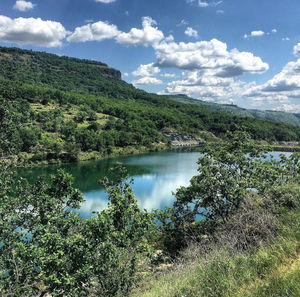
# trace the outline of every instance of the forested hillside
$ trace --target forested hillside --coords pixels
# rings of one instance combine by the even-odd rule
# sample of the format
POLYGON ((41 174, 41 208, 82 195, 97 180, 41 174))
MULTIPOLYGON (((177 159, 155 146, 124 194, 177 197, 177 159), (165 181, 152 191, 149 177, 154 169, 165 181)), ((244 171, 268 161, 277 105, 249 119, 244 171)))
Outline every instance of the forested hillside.
POLYGON ((237 116, 175 101, 165 97, 144 92, 121 80, 119 72, 102 63, 65 57, 13 48, 0 48, 0 123, 1 155, 17 155, 21 161, 38 162, 45 160, 55 161, 59 159, 65 161, 96 158, 111 154, 130 153, 140 151, 147 151, 167 147, 169 142, 160 131, 166 129, 184 135, 197 136, 207 141, 222 137, 228 131, 233 131, 242 126, 254 139, 272 141, 300 141, 300 129, 292 125, 237 116))
POLYGON ((172 95, 168 97, 177 101, 180 102, 198 105, 199 106, 213 110, 222 111, 228 113, 234 114, 238 116, 243 116, 247 117, 265 119, 269 120, 282 122, 300 126, 300 113, 290 113, 279 111, 264 110, 250 109, 241 108, 235 105, 227 104, 218 104, 195 99, 182 94, 177 95, 172 95))

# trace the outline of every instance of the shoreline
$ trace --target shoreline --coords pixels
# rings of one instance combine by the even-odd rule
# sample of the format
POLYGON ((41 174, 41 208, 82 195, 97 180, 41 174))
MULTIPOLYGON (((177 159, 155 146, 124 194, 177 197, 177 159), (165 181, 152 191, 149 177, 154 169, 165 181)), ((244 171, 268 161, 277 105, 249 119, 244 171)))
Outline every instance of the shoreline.
POLYGON ((66 161, 59 159, 44 160, 36 162, 27 163, 28 161, 21 160, 17 160, 19 158, 16 156, 12 157, 16 160, 16 163, 17 167, 22 167, 26 168, 43 166, 47 166, 63 164, 70 164, 79 163, 87 161, 96 161, 125 156, 132 156, 149 153, 154 152, 168 151, 172 147, 158 145, 153 148, 147 149, 146 148, 140 149, 133 147, 127 147, 123 149, 117 150, 111 153, 112 154, 103 155, 99 152, 94 151, 90 152, 86 152, 80 153, 78 159, 71 161, 70 160, 66 161))
MULTIPOLYGON (((87 161, 97 160, 101 160, 123 156, 132 156, 154 152, 159 152, 177 150, 195 150, 199 149, 205 145, 201 144, 202 145, 190 145, 182 146, 184 145, 177 146, 159 145, 152 148, 142 148, 128 147, 117 150, 107 155, 103 155, 97 151, 81 153, 78 159, 73 161, 64 161, 60 159, 45 160, 37 162, 27 163, 23 160, 17 162, 17 167, 24 167, 26 168, 42 166, 48 166, 60 164, 66 164, 79 163, 87 161)), ((278 145, 269 145, 271 149, 275 151, 290 152, 300 152, 300 146, 278 145)), ((221 142, 215 142, 213 143, 207 143, 206 145, 219 145, 221 142)))

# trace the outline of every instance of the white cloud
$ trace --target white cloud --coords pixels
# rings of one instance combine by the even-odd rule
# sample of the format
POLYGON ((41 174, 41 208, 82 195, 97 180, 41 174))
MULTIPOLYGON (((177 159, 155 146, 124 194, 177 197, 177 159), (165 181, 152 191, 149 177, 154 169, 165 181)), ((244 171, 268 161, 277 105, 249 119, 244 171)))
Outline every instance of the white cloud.
POLYGON ((163 77, 169 78, 173 78, 177 77, 177 75, 173 73, 165 73, 160 75, 163 77))
POLYGON ((273 110, 278 111, 283 111, 293 113, 300 113, 300 104, 283 104, 279 106, 273 109, 273 110))
MULTIPOLYGON (((300 59, 299 59, 295 62, 290 62, 283 68, 281 72, 277 74, 271 79, 264 84, 254 88, 255 91, 264 92, 282 92, 300 90, 300 59)), ((250 92, 251 94, 251 89, 250 92)))
POLYGON ((75 42, 96 41, 101 41, 105 39, 111 39, 115 37, 120 33, 115 25, 100 21, 97 22, 92 24, 88 24, 80 27, 77 27, 74 32, 66 39, 70 42, 75 42))
POLYGON ((188 36, 196 38, 198 38, 198 34, 197 30, 194 29, 190 27, 188 27, 185 31, 184 33, 188 36))
POLYGON ((50 47, 54 47, 61 46, 62 40, 66 37, 68 32, 66 30, 60 23, 53 21, 45 21, 39 18, 20 18, 12 19, 8 17, 0 15, 0 40, 3 42, 15 43, 20 44, 30 44, 38 46, 50 47))
POLYGON ((298 44, 294 46, 293 51, 294 55, 298 57, 300 57, 300 43, 298 43, 298 44))
POLYGON ((276 74, 273 78, 269 80, 265 83, 261 85, 255 85, 247 89, 242 95, 246 97, 255 101, 274 102, 286 102, 290 99, 300 99, 300 59, 297 60, 287 63, 280 73, 276 74))
POLYGON ((286 37, 282 38, 282 41, 289 41, 291 39, 289 37, 286 37))
POLYGON ((224 43, 216 39, 212 39, 211 41, 203 41, 186 43, 180 42, 181 43, 169 42, 171 43, 162 42, 154 47, 155 48, 157 60, 155 66, 163 68, 178 68, 184 70, 208 70, 212 69, 215 71, 215 75, 219 77, 232 77, 241 75, 246 72, 255 73, 262 73, 269 69, 268 64, 263 62, 259 57, 255 57, 252 53, 246 52, 240 52, 235 49, 228 51, 226 43, 224 43))
POLYGON ((223 1, 209 1, 211 2, 200 0, 186 0, 187 3, 193 4, 195 1, 199 7, 204 8, 211 6, 211 7, 215 7, 223 3, 223 1))
POLYGON ((37 5, 32 3, 31 2, 22 0, 18 0, 13 7, 14 9, 24 12, 32 9, 37 5))
POLYGON ((142 25, 143 29, 132 28, 128 33, 120 33, 116 38, 117 42, 122 44, 133 45, 142 45, 147 47, 148 46, 158 44, 164 37, 164 35, 162 31, 158 30, 158 28, 154 27, 157 23, 150 17, 143 17, 142 20, 142 25))
POLYGON ((255 37, 262 36, 265 34, 263 31, 259 30, 257 31, 253 31, 251 32, 251 36, 255 37))
POLYGON ((217 10, 216 13, 221 14, 225 13, 224 12, 224 10, 217 10))
POLYGON ((198 6, 204 8, 204 7, 208 7, 210 5, 208 3, 200 0, 198 2, 198 6))
POLYGON ((157 75, 160 71, 159 67, 153 67, 154 63, 150 63, 152 64, 148 64, 140 65, 138 68, 138 69, 131 73, 135 76, 139 76, 144 77, 148 76, 148 77, 157 75))
POLYGON ((277 33, 277 29, 274 28, 274 30, 273 28, 271 32, 273 33, 277 33))
POLYGON ((108 4, 109 3, 115 2, 117 0, 94 0, 97 2, 108 4))
POLYGON ((255 37, 259 37, 264 35, 265 33, 265 32, 261 30, 256 30, 258 31, 253 31, 249 34, 251 35, 244 34, 244 38, 255 37))
POLYGON ((169 42, 170 41, 174 41, 174 36, 172 35, 170 35, 164 39, 165 41, 169 42))
POLYGON ((162 81, 156 78, 152 77, 144 77, 142 78, 134 81, 131 83, 135 86, 146 85, 158 85, 163 83, 162 81))
POLYGON ((165 93, 170 94, 185 94, 191 97, 207 101, 222 103, 227 103, 235 101, 251 84, 246 84, 240 81, 236 81, 232 78, 226 78, 216 77, 214 71, 210 70, 206 70, 202 71, 184 71, 182 74, 182 80, 173 81, 167 84, 166 88, 165 93))

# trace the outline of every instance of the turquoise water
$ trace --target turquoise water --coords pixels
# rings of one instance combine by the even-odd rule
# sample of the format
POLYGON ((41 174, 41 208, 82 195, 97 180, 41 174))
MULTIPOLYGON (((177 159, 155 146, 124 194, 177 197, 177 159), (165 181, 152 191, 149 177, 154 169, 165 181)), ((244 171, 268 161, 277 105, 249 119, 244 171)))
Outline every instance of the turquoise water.
MULTIPOLYGON (((140 207, 148 209, 161 209, 167 206, 172 206, 174 199, 172 193, 181 186, 187 186, 191 177, 197 174, 197 161, 200 156, 200 152, 171 151, 173 152, 163 152, 114 158, 97 161, 92 161, 76 163, 57 165, 20 169, 20 175, 27 178, 31 181, 36 180, 38 176, 43 175, 48 176, 51 174, 55 174, 58 169, 63 169, 74 176, 74 186, 82 192, 85 199, 80 211, 81 215, 87 218, 91 216, 93 211, 99 211, 105 208, 107 204, 107 196, 103 188, 98 181, 105 176, 109 176, 108 169, 112 167, 117 162, 121 162, 128 170, 130 177, 134 178, 133 190, 138 199, 140 207)), ((274 157, 278 160, 280 152, 273 152, 274 157)), ((291 153, 285 153, 288 157, 291 153)))

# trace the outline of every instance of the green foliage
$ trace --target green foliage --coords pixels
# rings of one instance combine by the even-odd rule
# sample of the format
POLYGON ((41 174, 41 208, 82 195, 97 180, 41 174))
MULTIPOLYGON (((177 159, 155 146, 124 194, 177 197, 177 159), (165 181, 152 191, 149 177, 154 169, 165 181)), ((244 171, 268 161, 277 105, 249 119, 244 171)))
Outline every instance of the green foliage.
POLYGON ((298 184, 292 184, 288 183, 280 186, 278 185, 274 186, 267 190, 265 194, 264 194, 266 202, 266 207, 270 209, 272 212, 279 213, 283 210, 286 209, 290 210, 300 208, 300 188, 298 184))
MULTIPOLYGON (((40 134, 47 132, 65 140, 67 146, 75 144, 77 148, 84 152, 97 151, 102 156, 113 151, 117 148, 133 147, 137 149, 146 147, 150 150, 162 142, 165 148, 169 143, 160 131, 164 128, 185 135, 203 137, 222 137, 229 131, 233 132, 242 125, 254 140, 280 141, 300 141, 300 131, 298 127, 292 125, 264 120, 242 117, 217 111, 213 111, 199 106, 181 103, 165 97, 147 93, 132 86, 121 80, 119 72, 102 63, 65 57, 59 57, 55 55, 11 48, 0 47, 0 97, 9 116, 15 123, 10 125, 9 129, 2 129, 7 146, 2 152, 9 156, 8 147, 12 147, 16 154, 41 150, 35 160, 42 158, 49 159, 48 153, 43 150, 44 146, 40 142, 39 132, 37 141, 30 136, 29 143, 25 143, 25 136, 30 133, 27 127, 40 129, 40 134), (23 138, 21 137, 17 127, 23 127, 23 138), (42 109, 35 109, 34 105, 40 105, 42 109), (99 113, 105 117, 99 119, 99 113)), ((74 156, 75 150, 68 156, 69 150, 62 149, 58 154, 51 155, 51 159, 74 160, 78 159, 78 155, 74 156)))
POLYGON ((187 222, 195 221, 195 216, 200 215, 209 220, 216 221, 220 219, 225 222, 228 217, 238 209, 249 191, 253 191, 255 189, 260 193, 274 185, 279 185, 297 177, 295 172, 291 172, 292 168, 299 168, 299 159, 294 157, 288 163, 286 158, 280 161, 270 160, 266 160, 265 152, 250 141, 249 136, 243 132, 238 132, 226 135, 228 140, 224 145, 217 147, 208 147, 204 148, 203 153, 198 162, 199 166, 198 175, 192 178, 190 186, 178 189, 176 195, 176 201, 174 205, 178 214, 187 222))
MULTIPOLYGON (((16 180, 9 162, 0 164, 0 269, 1 273, 0 282, 0 289, 2 296, 42 296, 47 293, 53 296, 127 296, 134 283, 142 258, 144 263, 150 254, 148 239, 152 224, 152 216, 145 211, 140 210, 129 183, 122 181, 127 175, 119 175, 114 183, 105 182, 109 195, 110 204, 107 208, 88 220, 82 219, 76 211, 83 200, 81 194, 72 188, 70 176, 62 171, 48 181, 41 179, 34 185, 29 185, 26 180, 16 180)), ((124 170, 119 167, 116 169, 123 174, 124 170)))
POLYGON ((295 153, 288 159, 283 156, 279 162, 271 158, 266 160, 266 152, 252 141, 247 133, 238 131, 227 135, 227 141, 222 145, 211 147, 204 147, 201 156, 198 161, 199 166, 197 175, 190 180, 190 185, 186 187, 180 187, 175 194, 176 199, 172 208, 159 213, 159 218, 163 225, 163 233, 162 238, 165 250, 170 254, 176 255, 179 250, 186 246, 191 239, 198 240, 200 234, 210 234, 219 226, 227 222, 245 203, 245 198, 255 191, 260 194, 270 191, 267 195, 272 196, 273 205, 277 203, 276 210, 280 205, 293 207, 297 205, 299 198, 292 190, 289 196, 284 188, 285 196, 280 191, 280 186, 285 184, 299 181, 299 154, 295 153), (204 219, 201 223, 197 222, 200 218, 204 219))

